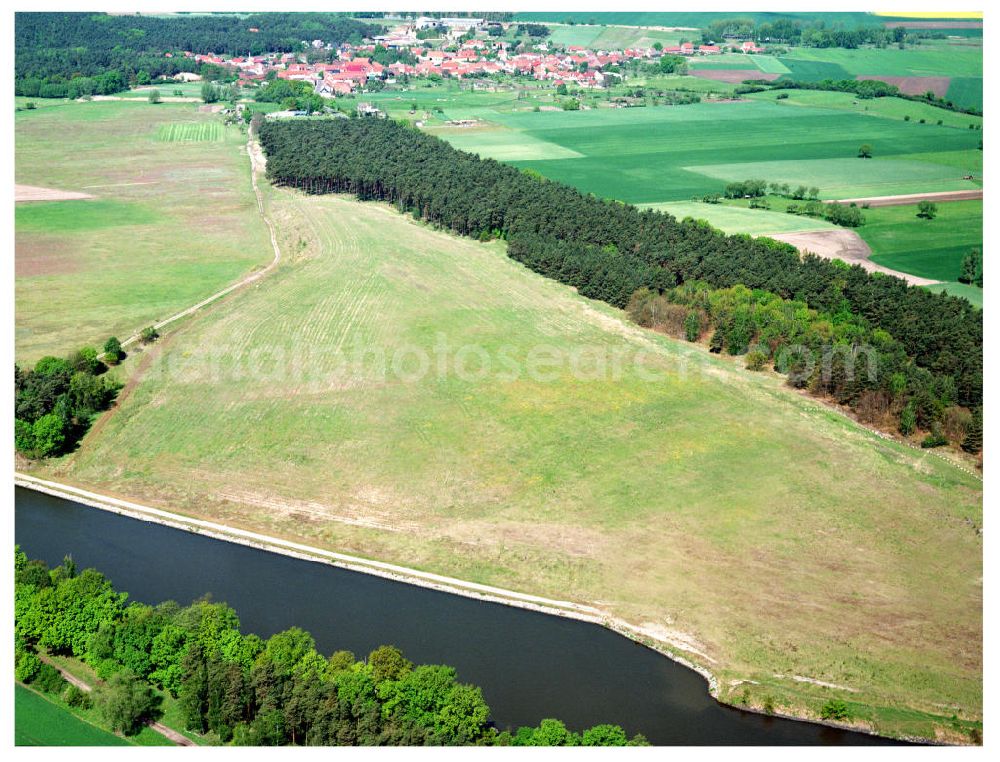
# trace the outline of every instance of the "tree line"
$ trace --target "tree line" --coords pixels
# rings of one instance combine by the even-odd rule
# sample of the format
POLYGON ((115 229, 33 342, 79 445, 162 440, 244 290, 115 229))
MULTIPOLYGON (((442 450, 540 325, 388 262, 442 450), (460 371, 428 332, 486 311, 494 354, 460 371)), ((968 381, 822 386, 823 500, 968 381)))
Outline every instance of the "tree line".
POLYGON ((865 45, 871 45, 883 48, 893 44, 903 47, 907 41, 907 33, 904 27, 887 28, 881 25, 857 26, 852 29, 841 27, 830 27, 822 20, 802 21, 785 18, 759 22, 750 17, 736 17, 714 20, 702 31, 705 41, 719 41, 725 39, 753 40, 764 43, 779 43, 820 48, 834 47, 852 49, 865 45))
POLYGON ((921 444, 930 448, 953 443, 974 454, 982 448, 981 409, 969 410, 956 403, 956 390, 948 377, 936 376, 912 363, 901 344, 884 331, 847 311, 832 313, 810 309, 806 303, 740 285, 719 290, 703 282, 692 281, 660 293, 642 287, 633 294, 625 310, 633 322, 694 343, 707 338, 710 352, 744 356, 747 369, 757 372, 768 367, 787 376, 789 385, 849 407, 862 422, 909 436, 919 431, 927 433, 921 444))
POLYGON ((40 653, 72 655, 85 661, 105 683, 95 698, 113 728, 130 735, 159 713, 154 687, 178 699, 186 729, 202 734, 211 742, 245 746, 316 745, 549 745, 581 746, 645 745, 642 735, 630 739, 618 725, 598 725, 577 734, 555 719, 544 719, 539 726, 500 731, 493 725, 480 688, 459 682, 454 668, 442 665, 414 665, 394 646, 381 646, 359 661, 349 650, 320 655, 311 634, 295 626, 265 639, 241 632, 239 619, 233 608, 203 598, 184 608, 171 601, 154 606, 129 601, 126 593, 115 591, 109 580, 93 568, 78 572, 70 557, 54 570, 15 547, 15 678, 49 692, 67 691, 66 703, 81 700, 61 682, 57 672, 38 657, 40 653))
POLYGON ((837 80, 827 79, 811 82, 795 80, 786 75, 776 80, 749 79, 734 90, 738 94, 753 92, 761 92, 769 89, 776 90, 788 90, 801 89, 851 93, 861 99, 892 97, 923 103, 959 113, 982 116, 982 110, 969 106, 962 106, 944 97, 938 97, 931 91, 921 94, 907 94, 900 91, 898 86, 875 79, 854 80, 850 79, 837 80))
POLYGON ((93 347, 84 347, 65 358, 50 356, 41 358, 34 367, 26 370, 15 364, 14 404, 15 420, 15 449, 25 457, 38 458, 60 455, 70 449, 85 433, 94 417, 110 405, 121 387, 120 381, 106 374, 108 366, 117 364, 124 355, 117 337, 107 340, 102 356, 93 347))
POLYGON ((795 247, 769 239, 724 234, 706 224, 595 197, 500 163, 454 149, 445 142, 393 120, 283 120, 263 124, 259 136, 268 157, 268 177, 274 182, 314 193, 349 192, 361 199, 389 201, 402 211, 465 236, 507 239, 509 256, 550 277, 575 286, 583 295, 623 307, 641 286, 660 291, 697 279, 719 289, 741 284, 800 301, 821 312, 850 312, 894 337, 916 365, 955 384, 955 402, 972 408, 982 401, 982 312, 963 299, 910 286, 900 278, 866 272, 861 266, 846 267, 812 255, 800 256, 795 247))
POLYGON ((295 52, 303 48, 302 42, 317 39, 336 45, 346 42, 355 43, 384 31, 384 27, 333 13, 277 13, 146 16, 139 14, 108 15, 104 13, 28 12, 15 14, 15 94, 44 97, 72 97, 119 92, 147 77, 153 80, 186 71, 202 73, 202 65, 178 54, 182 51, 235 55, 260 55, 267 52, 295 52))

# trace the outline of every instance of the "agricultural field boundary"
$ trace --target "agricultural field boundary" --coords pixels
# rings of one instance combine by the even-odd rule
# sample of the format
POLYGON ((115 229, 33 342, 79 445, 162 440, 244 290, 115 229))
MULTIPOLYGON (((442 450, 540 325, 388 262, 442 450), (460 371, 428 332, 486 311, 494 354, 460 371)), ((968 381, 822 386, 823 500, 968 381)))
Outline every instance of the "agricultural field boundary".
POLYGON ((944 202, 966 200, 983 200, 983 190, 970 190, 968 191, 951 191, 922 193, 846 199, 831 201, 826 203, 857 204, 867 204, 871 206, 888 206, 912 204, 921 201, 944 202))

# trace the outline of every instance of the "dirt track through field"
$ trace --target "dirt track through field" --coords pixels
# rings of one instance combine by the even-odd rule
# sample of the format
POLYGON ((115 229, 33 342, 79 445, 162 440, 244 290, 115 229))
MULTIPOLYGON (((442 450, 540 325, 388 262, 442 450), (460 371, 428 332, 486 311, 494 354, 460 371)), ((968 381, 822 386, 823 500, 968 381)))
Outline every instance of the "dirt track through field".
MULTIPOLYGON (((258 143, 249 134, 246 148, 251 162, 251 181, 257 203, 259 214, 267 226, 274 255, 272 262, 262 269, 249 275, 188 308, 154 324, 153 327, 158 330, 167 325, 189 315, 227 295, 237 289, 259 280, 274 270, 282 259, 273 223, 265 211, 263 199, 258 182, 258 173, 263 173, 266 168, 266 160, 258 143)), ((141 335, 137 332, 120 343, 124 347, 139 341, 141 335)))
POLYGON ((860 205, 865 204, 871 207, 891 206, 913 204, 926 200, 934 202, 944 202, 964 200, 983 200, 983 190, 978 190, 970 190, 897 195, 836 200, 836 203, 848 204, 853 203, 860 205))
POLYGON ((848 229, 829 230, 775 234, 768 237, 794 245, 801 253, 809 252, 828 259, 838 259, 853 265, 857 264, 870 272, 878 272, 901 278, 912 285, 924 286, 938 283, 938 281, 922 278, 884 267, 870 261, 871 249, 857 233, 848 229))
POLYGON ((70 200, 82 200, 94 198, 92 195, 85 193, 18 184, 15 184, 15 202, 36 202, 70 200))
MULTIPOLYGON (((180 746, 195 746, 194 742, 183 735, 159 722, 146 721, 148 727, 180 746)), ((91 685, 61 667, 44 654, 39 654, 40 659, 57 670, 66 681, 83 692, 90 693, 93 689, 91 685)))

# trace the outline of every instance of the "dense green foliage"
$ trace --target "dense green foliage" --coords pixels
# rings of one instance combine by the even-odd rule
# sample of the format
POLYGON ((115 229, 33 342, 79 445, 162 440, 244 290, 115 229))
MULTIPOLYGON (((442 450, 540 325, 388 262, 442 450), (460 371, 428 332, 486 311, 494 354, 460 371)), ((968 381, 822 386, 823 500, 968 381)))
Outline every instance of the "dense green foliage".
POLYGON ((539 727, 500 732, 489 722, 490 711, 478 687, 457 682, 455 669, 441 665, 414 665, 392 646, 378 647, 362 662, 344 650, 327 657, 318 653, 311 634, 294 627, 265 639, 241 633, 238 615, 226 605, 203 600, 183 608, 170 601, 154 607, 127 601, 127 594, 116 592, 105 577, 92 568, 78 574, 71 560, 52 570, 15 548, 15 661, 18 672, 38 681, 43 666, 35 653, 38 648, 83 658, 106 682, 95 699, 111 725, 129 735, 155 713, 154 685, 179 698, 187 729, 236 745, 615 745, 645 743, 641 735, 629 740, 619 726, 598 725, 580 734, 569 732, 561 722, 544 719, 539 727))
MULTIPOLYGON (((61 454, 76 442, 85 432, 95 414, 107 408, 120 388, 117 381, 102 374, 106 367, 98 359, 96 350, 86 347, 67 358, 45 357, 36 362, 35 368, 25 371, 15 364, 15 448, 27 457, 44 457, 61 454)), ((119 344, 117 352, 113 354, 115 363, 122 351, 119 344)))
POLYGON ((383 28, 332 13, 260 13, 244 16, 229 14, 158 16, 50 12, 15 13, 15 93, 31 96, 64 97, 118 92, 135 83, 145 83, 183 71, 202 72, 202 65, 177 54, 166 58, 165 53, 191 52, 240 55, 301 50, 303 41, 318 39, 337 45, 347 41, 358 42, 364 37, 376 34, 383 28))
POLYGON ((260 134, 272 181, 315 193, 352 192, 360 198, 389 201, 402 211, 459 233, 484 239, 499 236, 508 240, 508 255, 536 271, 576 287, 584 295, 622 307, 640 286, 660 291, 697 279, 719 289, 740 284, 804 302, 812 309, 832 313, 849 313, 892 335, 917 364, 954 388, 957 403, 976 406, 982 398, 982 313, 963 300, 909 286, 903 281, 809 255, 801 257, 793 247, 765 238, 727 236, 705 224, 586 195, 563 184, 540 179, 493 160, 458 151, 442 141, 390 120, 279 121, 262 125, 260 134))
MULTIPOLYGON (((788 384, 851 407, 863 421, 911 434, 917 426, 934 433, 936 446, 949 441, 937 428, 942 420, 960 420, 963 410, 955 405, 953 384, 910 363, 902 346, 883 330, 875 328, 849 312, 827 313, 810 309, 804 302, 786 299, 762 290, 752 291, 741 285, 717 290, 698 282, 690 282, 659 294, 644 288, 633 294, 626 308, 632 321, 693 342, 711 329, 710 351, 747 356, 747 368, 758 371, 767 365, 788 376, 788 384)), ((967 426, 959 423, 949 427, 956 445, 966 438, 967 426)))

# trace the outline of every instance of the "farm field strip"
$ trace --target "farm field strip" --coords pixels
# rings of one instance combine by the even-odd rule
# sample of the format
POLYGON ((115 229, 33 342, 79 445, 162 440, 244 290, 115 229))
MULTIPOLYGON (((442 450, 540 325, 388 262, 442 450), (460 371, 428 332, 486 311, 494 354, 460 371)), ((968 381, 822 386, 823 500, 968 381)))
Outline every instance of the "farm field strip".
POLYGON ((779 233, 837 229, 834 225, 824 220, 789 214, 778 211, 747 209, 742 207, 694 202, 669 202, 649 205, 650 208, 668 213, 680 219, 687 217, 705 220, 715 227, 729 234, 744 233, 755 235, 765 235, 779 233))
POLYGON ((198 122, 180 122, 160 125, 157 132, 157 139, 166 142, 187 142, 220 141, 224 140, 224 127, 218 120, 198 122))

